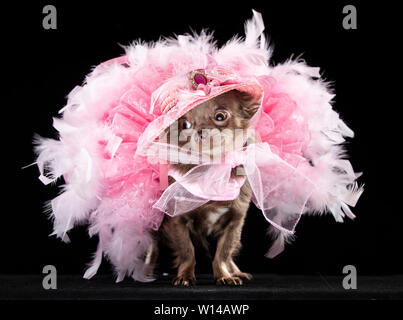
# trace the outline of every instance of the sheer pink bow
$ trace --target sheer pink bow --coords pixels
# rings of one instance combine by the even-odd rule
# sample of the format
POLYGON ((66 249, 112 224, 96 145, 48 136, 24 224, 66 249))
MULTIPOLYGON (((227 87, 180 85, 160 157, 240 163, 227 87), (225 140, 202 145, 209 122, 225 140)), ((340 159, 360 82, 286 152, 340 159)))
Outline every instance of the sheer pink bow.
MULTIPOLYGON (((312 192, 314 184, 296 169, 271 151, 268 143, 258 143, 250 145, 239 150, 229 152, 222 163, 203 163, 196 166, 185 174, 181 175, 172 169, 168 172, 176 181, 167 188, 153 207, 162 211, 171 216, 175 216, 193 210, 210 201, 225 201, 237 199, 241 188, 247 178, 253 193, 253 200, 255 204, 263 213, 267 221, 277 229, 288 234, 292 234, 305 208, 306 203, 312 192), (238 175, 231 175, 232 169, 237 167, 238 175), (238 171, 243 171, 241 176, 238 171)), ((282 248, 272 247, 269 252, 275 252, 275 255, 281 252, 282 248)))

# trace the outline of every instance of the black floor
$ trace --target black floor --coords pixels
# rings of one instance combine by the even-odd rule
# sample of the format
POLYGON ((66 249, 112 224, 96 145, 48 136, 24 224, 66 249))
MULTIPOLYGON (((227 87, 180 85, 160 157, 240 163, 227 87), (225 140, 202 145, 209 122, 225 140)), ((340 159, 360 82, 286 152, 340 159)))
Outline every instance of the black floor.
POLYGON ((122 300, 249 300, 298 300, 325 299, 362 300, 403 299, 403 275, 373 276, 359 276, 356 290, 345 290, 342 285, 343 276, 307 275, 290 275, 256 274, 253 279, 242 286, 232 287, 213 285, 212 275, 199 275, 197 285, 189 288, 171 286, 172 276, 163 276, 159 279, 150 283, 140 283, 127 279, 120 283, 115 283, 111 276, 98 276, 90 280, 86 280, 77 275, 58 275, 57 290, 45 290, 42 286, 42 275, 0 275, 0 300, 122 300))

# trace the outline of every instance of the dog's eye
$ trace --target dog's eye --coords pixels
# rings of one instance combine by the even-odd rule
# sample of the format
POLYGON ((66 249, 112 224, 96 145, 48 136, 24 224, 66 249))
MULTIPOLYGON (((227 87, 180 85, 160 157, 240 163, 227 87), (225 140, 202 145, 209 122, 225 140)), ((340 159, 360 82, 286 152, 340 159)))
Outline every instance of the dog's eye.
POLYGON ((222 121, 226 120, 228 116, 226 112, 222 111, 217 111, 219 112, 216 112, 214 117, 216 121, 222 121))
POLYGON ((190 129, 192 125, 191 124, 189 121, 185 120, 183 120, 182 123, 182 128, 185 129, 190 129))

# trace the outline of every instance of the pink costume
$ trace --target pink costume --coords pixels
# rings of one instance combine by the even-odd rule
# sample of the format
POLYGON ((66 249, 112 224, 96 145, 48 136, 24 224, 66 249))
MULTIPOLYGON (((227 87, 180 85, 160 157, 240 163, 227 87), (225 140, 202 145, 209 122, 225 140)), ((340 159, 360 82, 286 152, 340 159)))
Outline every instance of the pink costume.
POLYGON ((198 36, 185 35, 159 41, 151 45, 137 43, 126 48, 126 55, 106 62, 96 67, 87 77, 84 84, 75 88, 68 96, 67 105, 60 111, 62 118, 54 118, 53 125, 60 134, 59 140, 38 138, 36 149, 41 182, 47 184, 63 176, 65 182, 61 194, 48 204, 54 223, 54 233, 64 241, 69 242, 68 231, 78 224, 89 223, 89 235, 98 235, 99 243, 93 261, 83 277, 89 278, 95 275, 104 255, 114 265, 119 282, 127 275, 139 281, 153 280, 144 274, 144 257, 151 243, 150 230, 158 230, 164 215, 178 215, 198 207, 211 200, 217 201, 235 199, 247 177, 253 191, 253 200, 269 223, 276 239, 267 255, 273 257, 282 251, 288 236, 292 235, 301 214, 330 212, 339 223, 345 215, 355 218, 348 206, 354 206, 363 190, 355 182, 358 176, 348 160, 343 159, 344 152, 342 146, 345 137, 353 137, 353 133, 332 109, 331 102, 333 95, 326 84, 320 79, 319 68, 311 68, 301 61, 291 61, 275 66, 268 65, 271 52, 263 35, 264 25, 260 14, 254 11, 254 17, 245 24, 246 38, 235 38, 219 49, 214 44, 212 37, 203 32, 198 36), (192 160, 189 154, 171 150, 158 140, 164 130, 192 108, 218 95, 234 89, 246 92, 258 99, 261 105, 251 122, 258 141, 227 153, 222 163, 201 162, 182 177, 168 166, 172 155, 179 159, 192 160), (231 169, 243 164, 244 174, 234 179, 230 177, 231 169), (172 175, 176 181, 167 188, 166 174, 172 175))

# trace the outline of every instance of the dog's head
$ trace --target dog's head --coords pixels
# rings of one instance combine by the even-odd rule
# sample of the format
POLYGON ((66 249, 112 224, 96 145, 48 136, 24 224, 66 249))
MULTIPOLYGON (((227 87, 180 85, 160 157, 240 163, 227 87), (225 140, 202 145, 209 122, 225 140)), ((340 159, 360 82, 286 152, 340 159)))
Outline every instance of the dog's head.
POLYGON ((235 90, 232 90, 205 102, 195 107, 180 118, 168 128, 168 140, 170 144, 176 144, 180 147, 190 149, 210 158, 214 157, 217 158, 229 151, 243 146, 245 142, 246 131, 249 127, 251 119, 259 107, 259 103, 246 93, 235 90))

